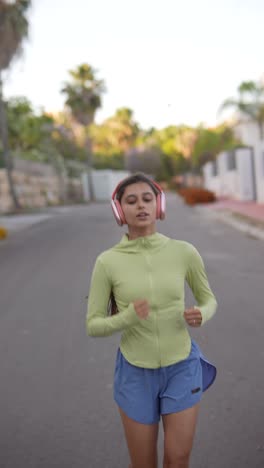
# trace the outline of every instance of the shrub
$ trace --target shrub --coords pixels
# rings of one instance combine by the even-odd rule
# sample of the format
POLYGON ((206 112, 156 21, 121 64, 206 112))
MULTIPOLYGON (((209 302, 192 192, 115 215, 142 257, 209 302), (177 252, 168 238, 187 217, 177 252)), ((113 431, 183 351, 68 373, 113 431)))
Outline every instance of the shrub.
POLYGON ((5 239, 7 236, 7 230, 3 227, 0 226, 0 239, 5 239))
POLYGON ((216 196, 214 192, 208 190, 203 188, 193 187, 184 187, 186 188, 181 188, 177 190, 177 192, 180 196, 184 198, 186 204, 191 205, 193 205, 201 203, 211 203, 216 201, 216 196))

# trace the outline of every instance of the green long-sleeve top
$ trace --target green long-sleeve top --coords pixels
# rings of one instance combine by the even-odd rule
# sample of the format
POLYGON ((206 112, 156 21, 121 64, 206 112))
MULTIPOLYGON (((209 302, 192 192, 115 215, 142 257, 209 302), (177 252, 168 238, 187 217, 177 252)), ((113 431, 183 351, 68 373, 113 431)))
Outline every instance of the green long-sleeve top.
POLYGON ((169 365, 180 361, 187 357, 191 348, 191 340, 186 322, 184 318, 185 302, 184 291, 185 280, 191 289, 197 303, 196 307, 201 311, 203 324, 212 317, 218 305, 209 285, 203 260, 195 247, 186 241, 175 240, 156 232, 151 235, 129 240, 126 233, 118 244, 100 254, 96 260, 91 279, 86 320, 87 335, 95 337, 102 337, 109 336, 117 332, 122 332, 120 344, 120 350, 130 363, 140 367, 149 368, 157 368, 169 365), (146 319, 140 319, 136 314, 133 303, 137 299, 146 299, 150 304, 150 313, 146 319), (118 314, 111 316, 107 315, 107 307, 112 290, 118 307, 118 314))

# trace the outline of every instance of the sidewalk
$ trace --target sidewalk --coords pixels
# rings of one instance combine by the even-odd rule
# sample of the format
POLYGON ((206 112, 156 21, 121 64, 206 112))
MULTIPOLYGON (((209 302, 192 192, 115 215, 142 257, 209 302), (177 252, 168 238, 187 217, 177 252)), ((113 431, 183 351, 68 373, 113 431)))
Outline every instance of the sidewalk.
POLYGON ((3 215, 0 214, 0 227, 4 227, 8 231, 8 235, 23 230, 36 224, 40 223, 49 219, 56 216, 69 213, 76 208, 85 207, 86 205, 77 205, 70 205, 49 207, 45 207, 29 214, 27 213, 23 213, 15 215, 11 214, 3 215))
POLYGON ((199 205, 198 209, 205 213, 226 223, 254 237, 264 240, 264 204, 251 201, 243 201, 232 199, 222 198, 218 198, 216 202, 202 205, 199 205))
POLYGON ((213 204, 212 208, 216 210, 227 210, 235 214, 240 215, 246 219, 250 222, 256 222, 264 225, 264 203, 258 203, 251 201, 245 201, 226 199, 222 198, 222 199, 219 198, 216 203, 213 204))

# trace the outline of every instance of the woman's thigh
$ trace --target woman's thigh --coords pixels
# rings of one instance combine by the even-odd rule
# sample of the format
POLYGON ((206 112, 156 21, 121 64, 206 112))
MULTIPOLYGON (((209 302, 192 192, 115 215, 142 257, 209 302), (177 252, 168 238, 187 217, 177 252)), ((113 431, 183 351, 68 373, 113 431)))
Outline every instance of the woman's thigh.
POLYGON ((191 453, 194 438, 198 415, 199 403, 192 407, 179 412, 165 415, 162 415, 163 426, 164 430, 164 466, 177 466, 177 463, 184 460, 188 461, 191 453))
POLYGON ((128 417, 120 407, 118 407, 123 425, 128 449, 132 465, 133 468, 157 468, 157 444, 159 425, 158 423, 152 424, 141 424, 128 417))

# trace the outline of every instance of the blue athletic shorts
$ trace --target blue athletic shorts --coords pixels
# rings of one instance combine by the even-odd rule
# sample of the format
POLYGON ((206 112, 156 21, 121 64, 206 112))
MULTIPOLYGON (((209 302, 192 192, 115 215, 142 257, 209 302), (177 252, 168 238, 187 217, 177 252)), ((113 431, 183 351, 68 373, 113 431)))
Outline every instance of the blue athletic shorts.
POLYGON ((175 364, 155 369, 147 369, 132 365, 125 358, 118 347, 115 367, 114 378, 114 399, 120 408, 125 412, 127 416, 140 423, 145 424, 159 423, 160 415, 174 413, 184 410, 193 406, 201 400, 202 394, 214 382, 216 375, 216 367, 204 358, 198 345, 193 339, 189 356, 186 359, 175 364))

